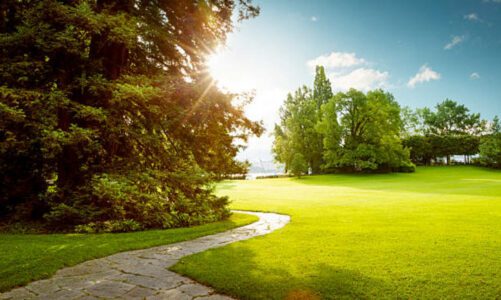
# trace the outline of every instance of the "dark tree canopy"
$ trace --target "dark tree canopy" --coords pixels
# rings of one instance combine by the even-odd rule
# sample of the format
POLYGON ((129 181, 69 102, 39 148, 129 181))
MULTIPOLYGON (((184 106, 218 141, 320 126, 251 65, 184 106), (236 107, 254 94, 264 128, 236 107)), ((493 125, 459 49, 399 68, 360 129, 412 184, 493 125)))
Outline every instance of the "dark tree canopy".
POLYGON ((192 224, 219 219, 227 215, 226 200, 213 197, 209 185, 214 179, 226 174, 244 172, 245 165, 234 160, 239 147, 235 140, 246 140, 249 135, 262 133, 262 126, 244 117, 243 105, 234 104, 236 95, 223 93, 216 88, 205 70, 205 57, 218 45, 225 42, 226 36, 233 28, 232 15, 237 12, 239 20, 255 16, 260 11, 247 0, 163 1, 115 0, 75 1, 40 0, 35 1, 4 0, 0 5, 0 171, 2 177, 0 203, 1 214, 38 218, 43 217, 57 226, 109 221, 120 223, 130 219, 144 227, 168 227, 192 224))

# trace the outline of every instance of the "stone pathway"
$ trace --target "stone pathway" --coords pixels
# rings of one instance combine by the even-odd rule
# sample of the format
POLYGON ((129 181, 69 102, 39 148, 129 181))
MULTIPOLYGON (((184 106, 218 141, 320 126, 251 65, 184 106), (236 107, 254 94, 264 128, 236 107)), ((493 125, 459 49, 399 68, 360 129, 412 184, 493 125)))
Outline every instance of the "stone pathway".
POLYGON ((15 289, 0 295, 0 299, 153 299, 233 299, 229 297, 217 294, 210 288, 166 269, 175 264, 182 257, 238 241, 269 233, 286 225, 290 220, 289 216, 270 213, 264 213, 241 211, 234 211, 256 215, 260 218, 257 222, 221 233, 202 237, 188 241, 145 249, 119 253, 106 257, 85 262, 75 266, 59 270, 52 278, 33 282, 24 287, 15 289))

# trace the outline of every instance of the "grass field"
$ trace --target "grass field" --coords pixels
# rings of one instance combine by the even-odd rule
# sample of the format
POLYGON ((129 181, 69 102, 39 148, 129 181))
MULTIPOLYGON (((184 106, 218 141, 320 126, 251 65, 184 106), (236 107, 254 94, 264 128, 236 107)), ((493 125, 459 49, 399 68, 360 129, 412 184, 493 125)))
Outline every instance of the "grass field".
POLYGON ((270 234, 193 255, 184 259, 172 269, 215 287, 218 291, 246 299, 307 299, 322 298, 333 299, 374 298, 437 299, 441 298, 468 299, 499 299, 501 295, 501 172, 473 167, 426 167, 409 174, 361 175, 335 175, 313 176, 301 179, 289 178, 223 182, 218 189, 218 194, 231 196, 233 208, 279 212, 291 215, 291 223, 281 229, 270 234))
POLYGON ((144 248, 173 243, 223 231, 236 227, 246 225, 259 219, 253 215, 243 214, 233 214, 228 220, 194 227, 165 230, 153 230, 129 233, 105 234, 59 234, 37 235, 22 235, 0 234, 0 293, 16 286, 24 285, 34 280, 49 277, 61 268, 74 265, 84 261, 109 255, 118 252, 144 248))

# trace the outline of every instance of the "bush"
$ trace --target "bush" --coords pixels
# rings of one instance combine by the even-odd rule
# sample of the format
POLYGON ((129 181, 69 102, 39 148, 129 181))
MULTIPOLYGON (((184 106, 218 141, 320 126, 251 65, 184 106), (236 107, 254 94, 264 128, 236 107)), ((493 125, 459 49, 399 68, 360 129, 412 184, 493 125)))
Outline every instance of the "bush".
POLYGON ((83 225, 79 225, 75 226, 75 232, 82 233, 109 233, 126 232, 137 231, 142 230, 142 226, 134 220, 114 220, 116 221, 93 222, 83 225))
POLYGON ((91 180, 90 191, 77 191, 77 193, 85 196, 76 197, 77 201, 70 203, 61 203, 57 204, 51 202, 51 210, 45 216, 50 228, 56 228, 63 229, 68 226, 74 226, 75 231, 92 233, 103 232, 118 232, 135 231, 150 228, 163 228, 163 229, 195 225, 222 220, 230 215, 230 211, 227 207, 229 201, 227 197, 217 197, 212 194, 212 190, 208 188, 198 190, 191 198, 180 190, 173 191, 160 189, 159 178, 152 174, 146 176, 142 173, 129 175, 103 174, 95 177, 91 180))

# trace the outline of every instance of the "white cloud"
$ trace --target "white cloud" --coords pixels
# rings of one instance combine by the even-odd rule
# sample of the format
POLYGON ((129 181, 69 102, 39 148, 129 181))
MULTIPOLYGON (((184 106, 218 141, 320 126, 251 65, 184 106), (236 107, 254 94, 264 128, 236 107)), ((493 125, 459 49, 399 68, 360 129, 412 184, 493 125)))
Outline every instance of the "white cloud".
POLYGON ((452 48, 465 40, 465 36, 464 35, 462 36, 454 36, 450 42, 444 47, 444 50, 451 50, 452 48))
POLYGON ((470 76, 471 79, 476 79, 480 78, 480 76, 477 72, 473 72, 470 76))
POLYGON ((474 21, 480 21, 480 19, 476 13, 472 13, 470 14, 464 15, 464 19, 474 21))
POLYGON ((350 67, 367 63, 364 59, 356 57, 356 53, 338 52, 333 52, 328 55, 322 55, 314 59, 308 61, 307 64, 309 67, 313 68, 318 65, 324 66, 326 68, 350 67))
POLYGON ((410 78, 409 82, 407 83, 407 87, 414 88, 417 83, 421 83, 426 82, 433 80, 439 80, 441 77, 441 75, 433 70, 425 64, 424 65, 420 67, 419 71, 414 77, 410 78))
POLYGON ((363 68, 359 68, 347 73, 329 73, 327 74, 331 82, 334 89, 345 91, 349 90, 350 88, 354 88, 359 90, 366 91, 379 88, 383 88, 388 86, 387 80, 389 76, 389 72, 380 72, 379 70, 363 68))
POLYGON ((311 19, 311 21, 315 22, 319 20, 318 19, 316 16, 312 16, 311 19))

